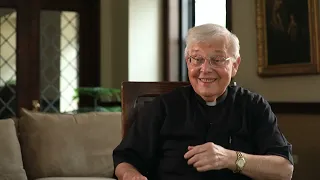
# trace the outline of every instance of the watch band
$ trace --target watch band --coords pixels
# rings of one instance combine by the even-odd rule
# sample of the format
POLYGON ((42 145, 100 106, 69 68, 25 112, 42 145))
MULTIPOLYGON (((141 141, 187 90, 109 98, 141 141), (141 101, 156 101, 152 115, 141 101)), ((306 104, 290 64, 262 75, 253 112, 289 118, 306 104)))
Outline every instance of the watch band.
POLYGON ((236 170, 235 168, 234 173, 240 173, 242 171, 243 167, 240 167, 237 162, 241 159, 245 158, 244 157, 242 153, 238 151, 236 151, 237 158, 235 163, 236 165, 236 170))

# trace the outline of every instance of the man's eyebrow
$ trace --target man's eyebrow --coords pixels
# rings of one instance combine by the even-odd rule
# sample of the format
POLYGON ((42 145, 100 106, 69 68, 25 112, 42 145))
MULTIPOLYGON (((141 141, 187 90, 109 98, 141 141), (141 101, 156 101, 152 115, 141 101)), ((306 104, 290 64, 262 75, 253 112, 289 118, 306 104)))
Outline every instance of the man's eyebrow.
POLYGON ((200 50, 198 49, 191 49, 190 53, 191 51, 191 53, 194 52, 198 52, 200 50))
POLYGON ((200 56, 196 53, 200 51, 201 50, 195 49, 191 50, 189 50, 191 51, 187 54, 195 56, 200 56))

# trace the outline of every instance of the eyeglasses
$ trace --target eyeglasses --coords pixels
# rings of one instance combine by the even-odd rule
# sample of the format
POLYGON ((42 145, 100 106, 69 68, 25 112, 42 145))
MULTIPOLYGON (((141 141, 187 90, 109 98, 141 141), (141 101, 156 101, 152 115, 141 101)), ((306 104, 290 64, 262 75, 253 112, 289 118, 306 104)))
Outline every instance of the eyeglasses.
MULTIPOLYGON (((212 67, 225 67, 227 64, 230 59, 231 61, 231 58, 226 58, 222 56, 215 56, 208 59, 209 63, 212 67)), ((198 67, 202 65, 205 61, 205 59, 201 57, 197 58, 192 56, 189 56, 189 61, 192 66, 198 67)))

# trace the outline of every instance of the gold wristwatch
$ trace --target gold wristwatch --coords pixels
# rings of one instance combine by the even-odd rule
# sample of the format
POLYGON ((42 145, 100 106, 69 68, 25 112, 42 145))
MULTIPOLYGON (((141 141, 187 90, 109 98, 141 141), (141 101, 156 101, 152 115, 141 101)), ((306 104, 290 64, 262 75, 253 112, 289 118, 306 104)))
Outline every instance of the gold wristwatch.
POLYGON ((236 168, 237 169, 233 172, 236 173, 240 173, 244 167, 246 163, 246 159, 245 158, 241 152, 236 151, 237 158, 235 162, 236 168))

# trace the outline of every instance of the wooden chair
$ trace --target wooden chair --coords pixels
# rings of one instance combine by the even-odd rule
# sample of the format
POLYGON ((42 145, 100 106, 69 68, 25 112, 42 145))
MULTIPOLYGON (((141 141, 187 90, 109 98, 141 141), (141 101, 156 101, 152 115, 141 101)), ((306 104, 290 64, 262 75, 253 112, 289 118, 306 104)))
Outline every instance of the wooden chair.
POLYGON ((149 102, 155 97, 163 93, 169 92, 173 90, 178 87, 187 85, 190 83, 188 82, 123 82, 122 85, 121 89, 121 93, 122 119, 122 137, 124 137, 133 122, 129 122, 128 119, 129 116, 134 116, 136 110, 137 113, 139 106, 143 106, 145 103, 149 102))

